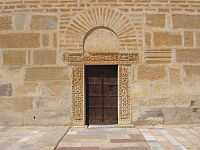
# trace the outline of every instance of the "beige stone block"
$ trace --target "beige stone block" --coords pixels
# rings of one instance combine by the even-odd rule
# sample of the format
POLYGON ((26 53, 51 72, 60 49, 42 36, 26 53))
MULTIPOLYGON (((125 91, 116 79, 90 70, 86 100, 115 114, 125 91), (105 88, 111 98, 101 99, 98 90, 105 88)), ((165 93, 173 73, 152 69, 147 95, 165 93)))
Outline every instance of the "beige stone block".
POLYGON ((200 47, 200 32, 196 32, 196 46, 199 47, 200 47))
POLYGON ((32 110, 33 106, 33 99, 30 97, 10 97, 12 98, 1 97, 0 100, 1 105, 0 106, 0 112, 23 112, 27 111, 32 110))
POLYGON ((182 38, 180 33, 176 33, 164 32, 154 32, 154 36, 153 34, 154 40, 154 46, 161 47, 168 47, 181 46, 182 44, 182 38))
POLYGON ((176 50, 176 62, 179 63, 199 63, 200 61, 200 49, 178 49, 180 50, 176 50))
POLYGON ((190 80, 197 79, 199 79, 200 77, 200 66, 198 65, 185 65, 183 68, 185 72, 186 78, 190 80))
POLYGON ((165 26, 165 15, 163 14, 147 14, 146 17, 146 23, 148 26, 155 27, 159 27, 164 28, 165 26))
POLYGON ((22 50, 24 51, 18 50, 19 51, 15 50, 6 50, 8 51, 3 51, 3 64, 6 65, 25 65, 26 63, 26 51, 22 50))
POLYGON ((0 30, 7 30, 12 29, 12 17, 10 16, 0 16, 0 30))
POLYGON ((49 34, 42 34, 42 43, 43 47, 48 47, 49 45, 49 41, 50 43, 49 38, 50 40, 49 34))
POLYGON ((17 96, 38 96, 39 94, 38 85, 39 87, 38 83, 32 82, 28 82, 26 83, 25 81, 25 83, 21 85, 17 85, 15 88, 15 92, 14 95, 17 96))
POLYGON ((180 85, 181 83, 181 70, 178 68, 177 68, 173 67, 175 68, 171 67, 169 69, 169 74, 170 84, 173 85, 180 85))
POLYGON ((193 32, 186 31, 185 33, 184 31, 184 46, 187 47, 193 47, 193 42, 194 44, 193 39, 193 32))
POLYGON ((200 15, 190 15, 180 14, 176 14, 172 16, 173 22, 173 27, 176 28, 191 29, 199 29, 200 27, 200 23, 199 25, 200 19, 200 15))
POLYGON ((151 33, 146 32, 145 35, 145 46, 147 47, 151 47, 151 40, 152 38, 151 33))
POLYGON ((35 50, 37 51, 33 51, 33 64, 38 65, 54 64, 56 64, 56 51, 48 50, 35 50))
POLYGON ((15 15, 14 20, 15 29, 18 30, 24 30, 25 28, 26 23, 28 18, 27 17, 25 14, 18 14, 20 15, 15 15))
POLYGON ((9 33, 7 34, 0 34, 0 48, 36 48, 40 47, 40 34, 38 33, 9 33))
POLYGON ((34 67, 30 68, 27 68, 25 74, 25 80, 28 81, 36 81, 45 80, 43 81, 48 80, 68 80, 69 78, 69 73, 67 68, 63 67, 34 67))
POLYGON ((58 21, 56 16, 39 15, 38 15, 34 15, 33 17, 32 15, 31 25, 31 29, 36 30, 45 30, 52 29, 56 29, 57 27, 58 22, 56 21, 58 21))
POLYGON ((138 73, 137 71, 138 80, 160 80, 165 79, 166 75, 166 73, 165 66, 156 66, 146 65, 142 65, 138 67, 138 73))
POLYGON ((72 90, 71 88, 72 86, 70 81, 54 81, 50 82, 45 83, 45 85, 44 85, 48 92, 48 95, 51 96, 71 96, 72 90))

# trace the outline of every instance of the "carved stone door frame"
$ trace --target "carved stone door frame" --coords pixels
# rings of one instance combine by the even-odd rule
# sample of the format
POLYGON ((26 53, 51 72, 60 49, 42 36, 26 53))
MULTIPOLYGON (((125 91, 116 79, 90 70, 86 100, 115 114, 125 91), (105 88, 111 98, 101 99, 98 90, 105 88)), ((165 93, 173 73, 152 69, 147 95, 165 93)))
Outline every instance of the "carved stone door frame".
POLYGON ((135 64, 138 60, 138 55, 136 54, 93 54, 89 56, 83 56, 80 54, 66 54, 65 56, 64 54, 65 61, 71 64, 72 66, 72 115, 73 113, 72 122, 73 126, 85 126, 86 120, 86 107, 85 86, 85 65, 118 65, 118 125, 130 125, 131 123, 131 103, 129 95, 129 68, 131 64, 135 64))

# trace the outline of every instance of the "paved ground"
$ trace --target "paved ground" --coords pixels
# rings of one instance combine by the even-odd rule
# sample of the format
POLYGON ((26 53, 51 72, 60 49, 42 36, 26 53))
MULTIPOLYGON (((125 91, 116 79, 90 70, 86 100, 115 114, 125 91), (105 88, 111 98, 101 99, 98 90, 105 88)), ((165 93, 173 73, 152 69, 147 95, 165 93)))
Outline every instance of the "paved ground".
POLYGON ((164 127, 149 127, 127 128, 77 128, 57 127, 0 127, 0 150, 53 150, 59 142, 59 144, 56 150, 200 150, 200 125, 198 126, 186 126, 182 127, 178 126, 164 127), (64 137, 62 136, 67 133, 64 137))

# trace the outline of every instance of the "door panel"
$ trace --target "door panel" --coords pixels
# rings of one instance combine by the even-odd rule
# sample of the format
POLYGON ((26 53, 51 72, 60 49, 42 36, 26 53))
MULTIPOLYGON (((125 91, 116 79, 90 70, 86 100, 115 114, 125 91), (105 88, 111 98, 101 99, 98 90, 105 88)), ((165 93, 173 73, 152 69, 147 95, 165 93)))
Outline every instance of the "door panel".
POLYGON ((87 66, 86 69, 86 102, 87 100, 86 107, 86 116, 87 124, 116 124, 118 120, 118 96, 117 91, 118 93, 117 78, 117 66, 87 66))

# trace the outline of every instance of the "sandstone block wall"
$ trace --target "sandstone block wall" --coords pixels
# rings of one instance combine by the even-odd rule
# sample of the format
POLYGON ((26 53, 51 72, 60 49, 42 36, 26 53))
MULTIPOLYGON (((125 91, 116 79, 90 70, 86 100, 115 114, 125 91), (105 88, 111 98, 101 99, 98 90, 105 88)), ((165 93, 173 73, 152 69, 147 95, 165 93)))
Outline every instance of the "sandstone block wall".
MULTIPOLYGON (((63 53, 83 53, 84 42, 83 40, 87 33, 97 26, 103 25, 116 33, 116 35, 104 32, 103 37, 108 35, 114 39, 115 43, 108 43, 109 52, 115 52, 138 53, 140 59, 138 64, 132 64, 129 77, 129 87, 132 111, 132 123, 152 124, 163 123, 200 123, 200 117, 200 39, 200 1, 195 0, 113 0, 17 0, 0 0, 0 125, 70 125, 72 118, 72 70, 71 66, 63 61, 63 53)), ((97 40, 103 40, 98 37, 102 35, 98 28, 96 34, 85 39, 88 52, 95 51, 106 51, 106 46, 99 45, 97 40), (90 42, 97 42, 95 46, 90 42)))

